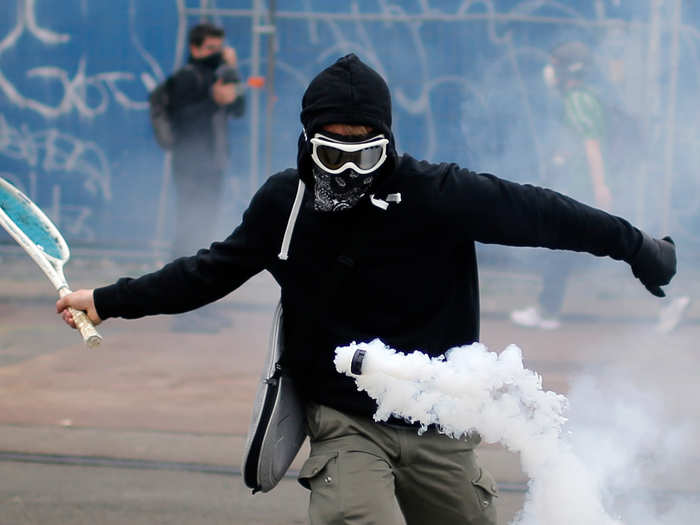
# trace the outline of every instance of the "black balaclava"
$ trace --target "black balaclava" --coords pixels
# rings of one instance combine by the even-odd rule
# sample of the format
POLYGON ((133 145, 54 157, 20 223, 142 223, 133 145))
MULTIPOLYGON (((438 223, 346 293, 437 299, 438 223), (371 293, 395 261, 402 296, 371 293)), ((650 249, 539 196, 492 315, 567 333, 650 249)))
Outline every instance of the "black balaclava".
POLYGON ((300 134, 297 164, 300 178, 309 186, 314 188, 316 197, 315 208, 320 211, 336 211, 352 207, 363 197, 384 177, 394 169, 396 162, 394 138, 391 129, 391 98, 388 86, 382 77, 352 53, 341 58, 317 75, 310 83, 302 99, 301 121, 306 132, 300 134), (341 173, 339 178, 331 180, 335 175, 331 175, 318 168, 311 158, 311 145, 309 141, 317 131, 334 138, 342 138, 322 130, 326 124, 364 125, 372 128, 373 132, 365 137, 342 137, 343 141, 353 141, 381 134, 390 141, 387 147, 387 159, 377 171, 364 176, 347 172, 341 173))

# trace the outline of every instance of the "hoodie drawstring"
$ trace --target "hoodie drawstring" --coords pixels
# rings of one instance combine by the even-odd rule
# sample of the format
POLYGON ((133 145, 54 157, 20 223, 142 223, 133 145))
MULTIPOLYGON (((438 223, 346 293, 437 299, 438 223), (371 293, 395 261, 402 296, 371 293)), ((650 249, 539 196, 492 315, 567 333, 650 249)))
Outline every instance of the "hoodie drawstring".
MULTIPOLYGON (((294 228, 302 202, 305 189, 305 183, 300 179, 298 183, 297 190, 293 205, 291 209, 278 258, 281 260, 287 260, 289 248, 294 228)), ((386 200, 379 199, 375 198, 373 193, 369 196, 372 204, 383 210, 387 210, 390 203, 401 203, 401 193, 393 193, 387 195, 386 200)))
POLYGON ((387 210, 389 205, 390 204, 386 201, 381 199, 374 198, 374 194, 370 194, 370 200, 373 205, 383 210, 387 210))
POLYGON ((401 193, 392 193, 387 195, 386 200, 375 198, 374 194, 370 194, 370 202, 375 206, 381 209, 386 211, 389 207, 389 203, 394 203, 399 204, 401 201, 401 193))
POLYGON ((294 228, 299 212, 303 198, 305 187, 304 182, 300 179, 299 181, 295 198, 289 217, 282 243, 280 252, 278 255, 279 260, 287 260, 290 243, 294 228))

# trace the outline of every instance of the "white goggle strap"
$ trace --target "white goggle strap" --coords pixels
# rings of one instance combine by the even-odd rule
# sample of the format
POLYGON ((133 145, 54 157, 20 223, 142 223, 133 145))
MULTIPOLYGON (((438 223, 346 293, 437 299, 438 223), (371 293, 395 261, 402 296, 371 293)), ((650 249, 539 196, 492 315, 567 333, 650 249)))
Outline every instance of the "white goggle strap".
POLYGON ((339 142, 331 139, 320 134, 316 134, 311 140, 311 143, 315 145, 320 145, 332 147, 347 152, 353 152, 377 146, 386 146, 389 141, 382 135, 378 136, 381 137, 363 142, 352 143, 344 142, 339 142))

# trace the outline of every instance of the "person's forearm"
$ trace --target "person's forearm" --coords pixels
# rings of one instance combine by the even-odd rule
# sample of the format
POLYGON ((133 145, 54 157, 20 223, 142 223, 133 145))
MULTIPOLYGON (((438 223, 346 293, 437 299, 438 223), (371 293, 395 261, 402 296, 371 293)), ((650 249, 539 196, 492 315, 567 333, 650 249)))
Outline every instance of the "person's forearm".
POLYGON ((121 317, 131 319, 151 315, 180 313, 193 310, 223 297, 235 289, 262 268, 256 266, 248 267, 226 262, 227 258, 211 253, 181 258, 170 263, 158 271, 143 276, 137 279, 123 278, 111 285, 95 289, 94 294, 95 307, 100 318, 121 317))
POLYGON ((626 221, 554 191, 529 185, 522 185, 489 175, 454 171, 454 176, 443 184, 443 192, 450 195, 449 199, 461 217, 465 235, 479 242, 519 246, 542 247, 579 251, 625 260, 633 256, 641 243, 641 232, 626 221))
POLYGON ((585 147, 589 168, 589 173, 593 181, 596 186, 606 184, 605 177, 605 170, 603 157, 599 142, 593 139, 589 139, 585 141, 585 147))
POLYGON ((603 209, 610 210, 612 203, 612 197, 606 182, 605 165, 599 141, 594 139, 587 139, 584 143, 589 170, 589 174, 593 186, 596 204, 603 209))
POLYGON ((265 197, 265 184, 255 195, 248 209, 244 214, 243 221, 224 241, 213 243, 207 250, 201 250, 194 256, 176 259, 159 270, 135 279, 121 279, 112 285, 94 290, 94 299, 97 312, 102 319, 113 317, 136 318, 148 315, 180 313, 194 309, 219 299, 234 290, 251 277, 268 267, 269 263, 276 255, 275 248, 266 242, 265 225, 270 213, 270 206, 265 197))

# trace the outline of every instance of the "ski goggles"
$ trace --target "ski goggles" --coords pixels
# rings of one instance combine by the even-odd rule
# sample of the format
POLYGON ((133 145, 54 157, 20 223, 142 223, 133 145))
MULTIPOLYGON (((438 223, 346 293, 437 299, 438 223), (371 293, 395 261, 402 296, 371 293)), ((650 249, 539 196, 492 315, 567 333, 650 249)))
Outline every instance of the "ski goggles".
POLYGON ((341 142, 317 133, 310 140, 312 147, 312 158, 318 167, 331 174, 338 174, 349 168, 353 168, 357 173, 366 174, 373 172, 383 164, 387 157, 386 150, 389 140, 382 135, 378 135, 362 142, 341 142))

